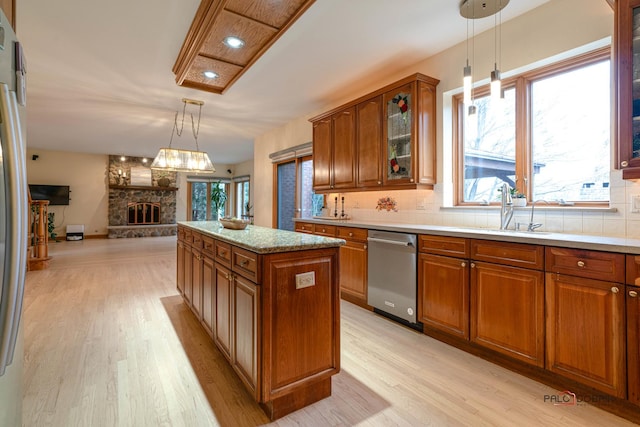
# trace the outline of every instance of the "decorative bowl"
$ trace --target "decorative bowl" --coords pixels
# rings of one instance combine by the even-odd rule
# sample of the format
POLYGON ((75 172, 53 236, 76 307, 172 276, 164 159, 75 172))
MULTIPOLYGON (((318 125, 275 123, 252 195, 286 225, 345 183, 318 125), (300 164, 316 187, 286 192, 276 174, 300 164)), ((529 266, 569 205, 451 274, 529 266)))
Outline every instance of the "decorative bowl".
POLYGON ((219 221, 223 226, 225 228, 230 229, 241 230, 246 228, 246 227, 249 223, 249 221, 240 219, 230 218, 220 218, 219 221))

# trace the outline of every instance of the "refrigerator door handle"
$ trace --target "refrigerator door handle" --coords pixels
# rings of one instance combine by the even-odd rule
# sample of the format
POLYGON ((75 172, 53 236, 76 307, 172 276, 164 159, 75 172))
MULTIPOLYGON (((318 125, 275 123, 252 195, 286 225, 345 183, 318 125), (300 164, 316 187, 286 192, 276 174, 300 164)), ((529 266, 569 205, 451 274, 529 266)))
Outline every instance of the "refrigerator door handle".
POLYGON ((7 365, 12 364, 17 337, 22 308, 22 302, 26 270, 28 219, 26 175, 24 161, 24 148, 16 96, 15 92, 9 90, 7 84, 0 84, 0 137, 4 143, 2 155, 5 169, 7 192, 7 224, 10 225, 7 229, 5 258, 8 262, 5 268, 5 275, 3 282, 2 297, 0 304, 0 375, 3 375, 7 365))

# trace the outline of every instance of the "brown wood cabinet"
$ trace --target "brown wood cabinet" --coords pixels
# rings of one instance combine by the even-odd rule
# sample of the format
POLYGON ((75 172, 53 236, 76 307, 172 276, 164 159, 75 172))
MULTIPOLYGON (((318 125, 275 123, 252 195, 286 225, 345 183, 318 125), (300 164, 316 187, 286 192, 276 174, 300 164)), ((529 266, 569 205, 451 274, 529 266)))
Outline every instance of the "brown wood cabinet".
POLYGON ((16 24, 15 13, 16 9, 15 0, 0 0, 0 7, 3 11, 9 22, 14 30, 16 32, 16 24))
POLYGON ((215 264, 215 319, 214 340, 217 346, 228 360, 231 361, 233 329, 233 299, 232 278, 231 271, 220 264, 215 264))
POLYGON ((260 296, 260 287, 254 283, 234 273, 233 278, 233 335, 232 339, 233 345, 232 366, 250 392, 257 397, 258 376, 259 372, 258 359, 258 354, 260 346, 259 339, 259 325, 260 312, 259 308, 260 296))
POLYGON ((355 187, 356 130, 355 125, 355 107, 351 107, 335 113, 328 119, 321 120, 313 124, 313 133, 314 143, 313 147, 314 169, 313 186, 315 191, 330 190, 336 190, 355 187))
POLYGON ((246 387, 272 420, 331 395, 331 376, 340 370, 339 325, 338 248, 314 249, 294 252, 259 254, 197 232, 182 225, 178 225, 178 281, 183 280, 185 290, 183 298, 246 387), (298 288, 295 276, 302 273, 313 274, 315 285, 298 288))
POLYGON ((636 59, 640 51, 640 39, 634 35, 640 28, 640 20, 633 18, 640 13, 640 0, 617 0, 615 9, 616 29, 614 48, 615 52, 613 57, 616 61, 617 78, 616 105, 617 119, 615 123, 617 127, 617 167, 623 170, 623 179, 635 179, 640 178, 640 77, 640 60, 636 59))
POLYGON ((337 227, 337 231, 336 236, 346 240, 346 245, 340 247, 340 285, 342 298, 368 309, 367 298, 368 288, 367 283, 368 259, 367 230, 350 227, 337 227))
POLYGON ((201 250, 194 247, 192 250, 192 293, 191 308, 198 319, 201 320, 202 314, 202 291, 203 285, 202 281, 203 277, 202 275, 203 269, 203 256, 201 250))
POLYGON ((471 240, 471 301, 470 338, 472 342, 538 367, 544 367, 544 273, 532 268, 543 269, 543 248, 535 245, 478 240, 471 240), (530 268, 520 268, 525 265, 530 268))
POLYGON ((627 361, 628 371, 627 375, 628 379, 628 399, 636 405, 640 405, 640 287, 632 286, 627 286, 626 300, 627 320, 627 361))
POLYGON ((627 379, 628 397, 629 401, 640 406, 640 255, 626 255, 626 294, 627 352, 627 379))
POLYGON ((604 277, 624 279, 624 270, 616 270, 614 266, 620 265, 624 266, 624 255, 592 251, 547 247, 546 252, 547 264, 545 300, 547 309, 546 352, 546 365, 549 370, 615 396, 624 398, 626 394, 625 343, 625 291, 624 284, 611 281, 593 279, 593 270, 601 270, 599 274, 604 277))
POLYGON ((192 248, 190 244, 184 244, 184 288, 183 297, 186 303, 191 307, 192 302, 193 288, 193 280, 192 276, 193 266, 193 255, 192 248))
POLYGON ((344 192, 381 189, 426 188, 432 188, 436 181, 435 133, 436 89, 439 80, 420 74, 415 74, 311 119, 313 130, 314 190, 319 193, 339 189, 344 192))
POLYGON ((184 295, 185 281, 185 247, 184 238, 179 236, 177 244, 177 270, 176 285, 178 292, 182 295, 184 295))
POLYGON ((369 187, 380 187, 383 183, 383 165, 384 161, 382 135, 382 96, 380 95, 365 101, 357 105, 356 110, 357 144, 357 180, 356 185, 358 188, 369 187))
POLYGON ((215 320, 214 316, 216 312, 215 301, 215 264, 211 256, 207 255, 203 255, 202 274, 202 310, 201 323, 209 335, 213 338, 214 336, 215 320))
POLYGON ((419 235, 418 240, 419 259, 418 264, 418 321, 422 322, 425 328, 432 328, 469 340, 469 302, 470 298, 469 281, 469 243, 467 239, 462 238, 419 235))

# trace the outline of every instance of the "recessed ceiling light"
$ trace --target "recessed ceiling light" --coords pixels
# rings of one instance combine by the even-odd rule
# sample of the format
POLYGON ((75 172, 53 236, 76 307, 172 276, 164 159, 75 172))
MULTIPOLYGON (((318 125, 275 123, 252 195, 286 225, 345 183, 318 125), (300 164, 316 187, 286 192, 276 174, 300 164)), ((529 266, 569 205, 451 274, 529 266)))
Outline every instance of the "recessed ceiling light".
POLYGON ((147 163, 147 159, 146 158, 142 158, 142 163, 147 163))
POLYGON ((228 46, 235 49, 240 48, 244 45, 244 41, 237 37, 233 36, 229 36, 224 39, 224 43, 228 46))
POLYGON ((210 79, 214 79, 219 77, 217 73, 213 72, 214 71, 206 70, 208 71, 204 71, 203 74, 206 78, 210 79))

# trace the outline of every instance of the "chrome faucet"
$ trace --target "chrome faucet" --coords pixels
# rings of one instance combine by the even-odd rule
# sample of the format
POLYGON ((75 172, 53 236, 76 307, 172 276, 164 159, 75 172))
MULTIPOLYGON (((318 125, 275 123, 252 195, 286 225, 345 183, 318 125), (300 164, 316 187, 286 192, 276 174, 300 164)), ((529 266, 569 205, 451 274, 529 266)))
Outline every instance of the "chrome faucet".
POLYGON ((536 229, 541 227, 544 224, 540 223, 534 223, 533 221, 535 204, 538 202, 545 202, 543 203, 548 204, 549 203, 545 200, 541 199, 539 200, 533 201, 531 205, 531 212, 530 221, 527 227, 527 231, 532 232, 536 229))
POLYGON ((508 183, 504 182, 502 186, 501 193, 502 191, 501 199, 500 222, 500 230, 506 230, 513 216, 514 211, 513 206, 512 198, 510 192, 511 188, 508 183))

